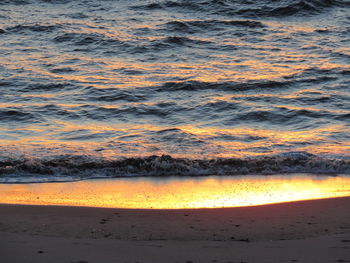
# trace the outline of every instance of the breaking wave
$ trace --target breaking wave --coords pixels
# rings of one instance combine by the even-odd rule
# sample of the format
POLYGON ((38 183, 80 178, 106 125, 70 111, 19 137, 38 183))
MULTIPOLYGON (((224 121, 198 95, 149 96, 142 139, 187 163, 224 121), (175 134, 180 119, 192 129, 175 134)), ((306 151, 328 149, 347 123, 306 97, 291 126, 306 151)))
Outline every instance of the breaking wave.
POLYGON ((141 158, 124 158, 115 160, 105 159, 89 156, 65 155, 39 159, 33 159, 19 158, 13 159, 6 157, 1 158, 0 165, 0 183, 15 183, 69 181, 99 178, 132 177, 149 176, 193 176, 222 175, 263 175, 297 173, 309 173, 334 175, 339 174, 350 174, 350 158, 337 156, 333 157, 318 156, 304 152, 290 152, 271 156, 252 157, 243 159, 234 158, 198 159, 174 158, 168 155, 143 157, 141 158))

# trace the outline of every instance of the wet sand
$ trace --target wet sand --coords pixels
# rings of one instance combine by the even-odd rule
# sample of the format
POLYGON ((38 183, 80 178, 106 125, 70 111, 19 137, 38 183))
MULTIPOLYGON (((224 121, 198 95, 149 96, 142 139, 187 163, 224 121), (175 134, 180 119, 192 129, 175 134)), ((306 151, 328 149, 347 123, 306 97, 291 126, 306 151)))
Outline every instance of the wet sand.
POLYGON ((350 262, 350 197, 305 201, 250 207, 211 209, 157 210, 95 208, 83 207, 36 206, 22 205, 0 205, 0 246, 1 262, 7 263, 16 262, 66 262, 70 263, 97 262, 350 262))

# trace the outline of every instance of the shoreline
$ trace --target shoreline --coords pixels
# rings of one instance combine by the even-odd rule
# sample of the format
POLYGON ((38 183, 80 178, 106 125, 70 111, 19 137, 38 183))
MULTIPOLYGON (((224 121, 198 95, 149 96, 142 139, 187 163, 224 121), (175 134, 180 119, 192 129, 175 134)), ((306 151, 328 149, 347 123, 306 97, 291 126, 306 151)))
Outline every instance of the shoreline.
POLYGON ((139 262, 350 262, 350 197, 333 198, 291 202, 247 207, 192 209, 126 209, 62 206, 0 205, 0 251, 6 263, 29 262, 139 262))
POLYGON ((337 199, 345 199, 350 198, 350 196, 336 196, 334 197, 318 198, 288 201, 284 201, 272 203, 260 204, 249 205, 229 207, 207 207, 185 208, 126 208, 110 207, 88 206, 71 205, 49 204, 25 204, 3 203, 0 202, 0 211, 2 206, 21 207, 48 207, 57 208, 61 209, 61 208, 94 209, 120 210, 131 211, 184 211, 215 210, 225 210, 244 208, 266 207, 280 205, 284 205, 306 202, 317 201, 337 199))
POLYGON ((63 183, 17 184, 0 184, 0 203, 32 205, 50 205, 121 208, 137 208, 166 209, 239 207, 256 205, 273 204, 294 201, 319 199, 333 197, 350 196, 350 177, 344 176, 332 177, 316 175, 312 176, 303 174, 294 174, 287 177, 282 175, 276 176, 245 176, 235 177, 227 176, 185 179, 181 178, 148 178, 91 180, 63 183))

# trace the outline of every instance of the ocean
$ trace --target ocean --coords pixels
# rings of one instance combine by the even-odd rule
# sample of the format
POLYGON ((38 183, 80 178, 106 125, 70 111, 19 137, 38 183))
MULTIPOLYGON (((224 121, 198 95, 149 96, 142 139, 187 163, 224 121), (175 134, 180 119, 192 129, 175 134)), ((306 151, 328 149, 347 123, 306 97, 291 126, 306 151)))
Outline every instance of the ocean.
POLYGON ((93 178, 144 176, 256 175, 292 173, 335 174, 350 174, 350 0, 344 0, 152 0, 1 0, 0 5, 0 183, 71 181, 93 178))

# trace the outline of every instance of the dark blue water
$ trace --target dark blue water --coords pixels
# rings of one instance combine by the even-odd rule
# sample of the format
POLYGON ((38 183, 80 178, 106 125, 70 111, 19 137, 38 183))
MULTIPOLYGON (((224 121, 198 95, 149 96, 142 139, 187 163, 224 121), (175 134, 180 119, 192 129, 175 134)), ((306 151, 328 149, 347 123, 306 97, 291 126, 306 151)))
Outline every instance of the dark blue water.
POLYGON ((191 0, 158 1, 90 0, 1 0, 0 5, 0 181, 74 180, 79 178, 149 175, 264 174, 299 172, 322 173, 350 173, 350 0, 191 0))

